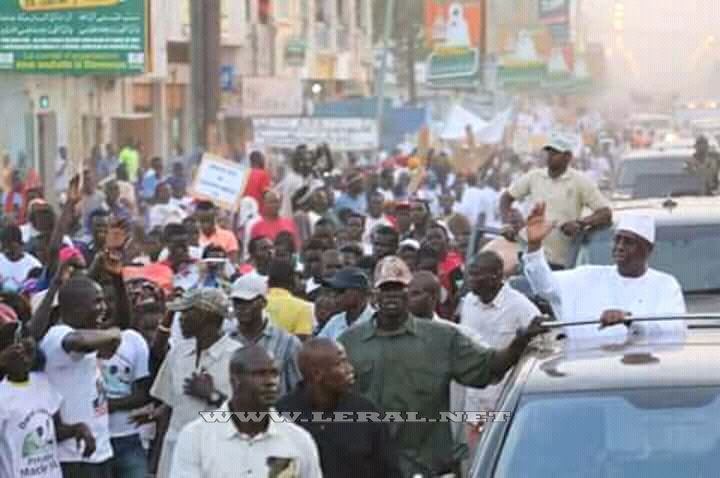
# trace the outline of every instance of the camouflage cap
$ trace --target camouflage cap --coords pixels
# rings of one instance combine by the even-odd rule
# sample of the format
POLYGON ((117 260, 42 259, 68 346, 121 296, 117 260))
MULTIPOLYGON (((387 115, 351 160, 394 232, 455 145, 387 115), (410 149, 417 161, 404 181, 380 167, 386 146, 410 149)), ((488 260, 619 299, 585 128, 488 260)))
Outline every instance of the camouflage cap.
POLYGON ((412 279, 412 274, 405 262, 400 257, 394 256, 389 256, 384 258, 376 265, 374 273, 374 284, 376 288, 388 283, 400 283, 405 285, 409 285, 412 279))
POLYGON ((230 308, 230 302, 226 295, 222 290, 215 288, 196 288, 186 292, 179 298, 173 301, 168 304, 168 310, 178 312, 185 311, 194 308, 224 317, 228 315, 230 308))

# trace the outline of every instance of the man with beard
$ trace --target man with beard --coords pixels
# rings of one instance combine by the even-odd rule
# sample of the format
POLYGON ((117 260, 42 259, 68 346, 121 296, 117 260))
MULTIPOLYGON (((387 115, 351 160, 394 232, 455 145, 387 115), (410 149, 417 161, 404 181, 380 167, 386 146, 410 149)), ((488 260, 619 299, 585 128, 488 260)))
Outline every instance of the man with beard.
MULTIPOLYGON (((417 319, 408 311, 408 287, 413 277, 402 259, 391 255, 378 263, 374 276, 374 286, 378 290, 376 302, 377 313, 371 320, 348 329, 338 340, 346 349, 349 358, 356 372, 355 390, 373 401, 382 409, 389 412, 417 412, 419 417, 437 420, 441 411, 448 411, 450 406, 450 381, 455 381, 465 386, 482 387, 502 379, 508 370, 516 364, 533 337, 545 332, 539 317, 533 320, 528 328, 518 330, 515 338, 509 347, 499 350, 486 349, 475 343, 457 328, 441 321, 417 319)), ((425 423, 407 422, 394 424, 392 436, 398 443, 402 476, 412 476, 419 473, 425 476, 436 476, 459 472, 461 460, 467 455, 467 449, 453 439, 450 423, 439 421, 425 423)))
POLYGON ((300 413, 300 424, 314 437, 319 449, 321 465, 324 476, 353 478, 358 477, 400 477, 395 447, 390 438, 388 425, 380 422, 367 421, 326 423, 311 420, 314 413, 322 413, 324 417, 333 417, 338 413, 375 413, 382 416, 379 409, 369 400, 351 390, 354 380, 354 372, 343 347, 332 340, 324 338, 314 338, 305 343, 300 354, 300 365, 304 380, 300 387, 281 399, 276 406, 279 412, 300 413))
MULTIPOLYGON (((606 226, 611 224, 612 218, 609 202, 590 179, 582 173, 570 167, 575 146, 575 139, 565 134, 554 133, 543 150, 547 156, 547 168, 532 170, 510 186, 502 195, 500 201, 500 211, 504 223, 512 223, 511 213, 513 201, 529 200, 531 205, 541 201, 547 204, 548 218, 559 225, 549 233, 546 243, 545 251, 548 261, 554 270, 566 268, 571 240, 587 228, 606 226), (586 208, 594 211, 589 215, 584 217, 580 216, 586 208)), ((521 223, 515 222, 514 229, 516 233, 520 232, 521 223)))
POLYGON ((266 350, 258 345, 250 345, 235 352, 229 365, 229 377, 232 389, 232 396, 219 412, 237 412, 264 415, 261 420, 241 420, 235 413, 226 421, 208 423, 202 418, 197 419, 183 430, 179 439, 172 470, 172 478, 185 478, 235 476, 322 478, 317 447, 309 433, 293 423, 271 419, 269 413, 277 398, 278 369, 266 350))

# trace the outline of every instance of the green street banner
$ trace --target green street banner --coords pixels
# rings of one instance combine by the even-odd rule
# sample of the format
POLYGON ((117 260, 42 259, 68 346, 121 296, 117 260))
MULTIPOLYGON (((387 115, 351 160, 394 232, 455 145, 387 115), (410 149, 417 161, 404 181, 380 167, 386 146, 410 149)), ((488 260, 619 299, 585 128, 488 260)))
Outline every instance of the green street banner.
POLYGON ((146 67, 148 0, 0 0, 0 70, 24 73, 84 75, 124 74, 142 74, 146 67))

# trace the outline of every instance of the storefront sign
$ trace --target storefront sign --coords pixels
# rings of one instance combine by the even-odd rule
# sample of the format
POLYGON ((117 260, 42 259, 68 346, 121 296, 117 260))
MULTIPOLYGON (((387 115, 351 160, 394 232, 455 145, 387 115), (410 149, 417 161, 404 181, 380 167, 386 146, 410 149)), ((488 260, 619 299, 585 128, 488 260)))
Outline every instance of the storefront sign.
POLYGON ((332 150, 341 151, 357 151, 378 149, 378 133, 376 120, 353 118, 265 118, 253 120, 254 142, 267 148, 275 148, 292 149, 301 144, 314 145, 328 144, 332 150))
POLYGON ((87 75, 108 74, 132 74, 143 73, 146 67, 147 33, 147 9, 149 0, 3 0, 0 4, 0 69, 28 73, 87 75))

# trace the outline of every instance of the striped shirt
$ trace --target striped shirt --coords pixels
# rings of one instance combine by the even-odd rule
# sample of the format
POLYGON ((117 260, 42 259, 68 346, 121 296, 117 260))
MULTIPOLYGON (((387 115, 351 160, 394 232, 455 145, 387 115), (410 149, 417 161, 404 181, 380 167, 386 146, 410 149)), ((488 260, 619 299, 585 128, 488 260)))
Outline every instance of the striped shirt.
POLYGON ((234 330, 229 336, 245 346, 254 343, 264 348, 273 358, 277 362, 280 372, 279 394, 282 396, 291 391, 301 379, 301 375, 298 363, 298 355, 302 345, 301 341, 295 336, 272 324, 266 315, 264 329, 256 339, 252 342, 239 332, 234 330))

